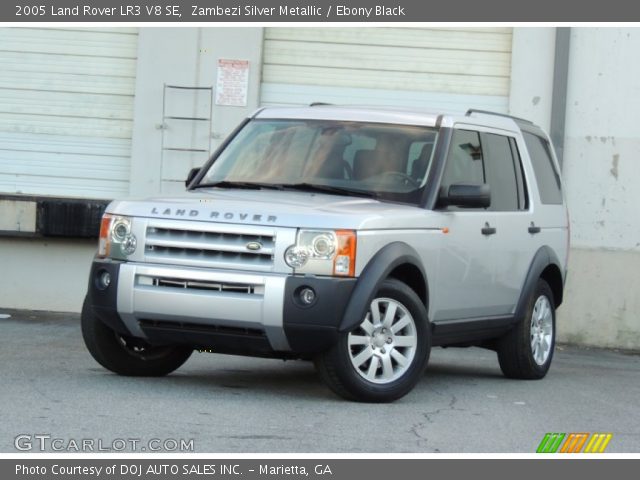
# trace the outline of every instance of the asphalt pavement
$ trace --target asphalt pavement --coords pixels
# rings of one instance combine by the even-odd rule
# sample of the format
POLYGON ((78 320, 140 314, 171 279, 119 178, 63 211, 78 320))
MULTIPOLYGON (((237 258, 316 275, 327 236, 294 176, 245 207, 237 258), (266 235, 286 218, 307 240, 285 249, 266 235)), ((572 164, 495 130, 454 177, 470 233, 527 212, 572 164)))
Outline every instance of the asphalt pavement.
POLYGON ((434 349, 424 378, 408 396, 390 405, 353 404, 336 397, 321 382, 310 362, 270 360, 196 352, 184 366, 166 378, 126 378, 110 373, 98 365, 83 346, 77 314, 0 310, 0 452, 17 453, 16 442, 22 449, 75 452, 86 440, 85 449, 144 451, 154 448, 170 450, 181 444, 197 453, 294 452, 520 452, 533 453, 546 432, 609 432, 613 435, 606 452, 640 452, 640 356, 633 353, 559 346, 550 373, 541 381, 508 380, 501 375, 495 353, 480 349, 434 349))

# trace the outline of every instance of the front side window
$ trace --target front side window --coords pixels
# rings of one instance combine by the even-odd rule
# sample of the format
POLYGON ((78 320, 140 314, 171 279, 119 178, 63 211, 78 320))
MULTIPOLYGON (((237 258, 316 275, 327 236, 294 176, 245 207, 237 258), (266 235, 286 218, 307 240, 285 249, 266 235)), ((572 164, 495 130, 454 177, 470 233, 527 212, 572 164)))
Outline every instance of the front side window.
POLYGON ((218 157, 195 188, 215 185, 221 182, 230 187, 234 183, 265 188, 279 188, 324 187, 327 191, 332 188, 336 192, 368 194, 377 198, 417 204, 421 199, 437 136, 436 129, 426 127, 334 121, 308 120, 276 120, 258 119, 250 122, 240 131, 218 157))
MULTIPOLYGON (((489 185, 491 194, 491 204, 489 209, 493 211, 515 211, 527 209, 526 187, 514 139, 503 135, 465 130, 454 130, 441 185, 445 191, 453 184, 489 185)), ((454 210, 458 207, 447 207, 454 210)))
POLYGON ((485 183, 485 177, 483 161, 483 151, 478 132, 466 130, 455 130, 453 134, 446 165, 442 181, 442 185, 446 190, 450 185, 457 184, 481 184, 485 183))

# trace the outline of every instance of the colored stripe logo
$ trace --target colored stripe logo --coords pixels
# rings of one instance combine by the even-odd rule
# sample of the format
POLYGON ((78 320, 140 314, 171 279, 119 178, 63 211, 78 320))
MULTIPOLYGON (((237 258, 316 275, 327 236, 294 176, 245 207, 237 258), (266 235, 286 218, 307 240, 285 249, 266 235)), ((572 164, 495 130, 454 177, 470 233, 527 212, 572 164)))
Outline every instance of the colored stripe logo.
POLYGON ((612 437, 612 433, 568 433, 546 433, 538 447, 535 453, 604 453, 612 437))

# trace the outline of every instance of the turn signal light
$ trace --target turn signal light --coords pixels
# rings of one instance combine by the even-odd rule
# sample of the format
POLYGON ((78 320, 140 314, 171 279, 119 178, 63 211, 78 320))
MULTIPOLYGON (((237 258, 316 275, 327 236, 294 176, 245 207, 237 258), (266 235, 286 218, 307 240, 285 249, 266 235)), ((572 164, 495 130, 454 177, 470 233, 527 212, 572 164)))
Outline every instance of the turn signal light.
POLYGON ((334 275, 347 276, 355 277, 355 271, 356 249, 357 240, 355 231, 351 230, 336 230, 336 235, 338 243, 338 247, 334 261, 334 275))

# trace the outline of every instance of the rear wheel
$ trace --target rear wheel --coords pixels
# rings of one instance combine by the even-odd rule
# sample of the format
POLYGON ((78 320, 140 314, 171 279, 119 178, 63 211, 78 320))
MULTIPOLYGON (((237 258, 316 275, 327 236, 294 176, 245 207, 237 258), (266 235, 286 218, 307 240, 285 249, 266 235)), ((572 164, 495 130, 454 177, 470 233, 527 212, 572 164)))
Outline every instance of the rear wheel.
POLYGON ((556 331, 555 326, 555 310, 553 293, 547 282, 540 278, 534 291, 529 299, 525 318, 519 323, 498 342, 498 357, 500 366, 504 375, 510 378, 529 379, 539 379, 545 376, 550 367, 554 352, 556 331))
POLYGON ((179 368, 191 355, 192 349, 187 347, 169 346, 152 346, 140 339, 119 334, 107 326, 93 314, 87 300, 84 301, 81 317, 81 324, 83 339, 90 353, 97 362, 107 369, 118 374, 128 376, 164 376, 179 368))
POLYGON ((316 360, 316 365, 323 379, 334 392, 348 399, 367 402, 387 402, 395 400, 407 394, 421 378, 428 360, 430 349, 430 338, 426 310, 416 293, 404 283, 394 279, 389 279, 384 282, 372 301, 366 314, 359 326, 351 332, 342 334, 336 345, 330 350, 320 355, 316 360))

